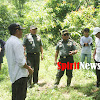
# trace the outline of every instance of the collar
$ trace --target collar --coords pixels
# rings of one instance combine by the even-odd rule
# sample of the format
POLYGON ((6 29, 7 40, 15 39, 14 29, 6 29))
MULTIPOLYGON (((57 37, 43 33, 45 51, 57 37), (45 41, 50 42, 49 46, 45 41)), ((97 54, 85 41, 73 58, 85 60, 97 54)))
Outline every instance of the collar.
POLYGON ((36 33, 35 36, 33 33, 32 35, 31 33, 32 37, 36 37, 36 33))
POLYGON ((66 40, 61 39, 61 40, 63 43, 67 43, 69 40, 70 39, 66 40))
POLYGON ((19 38, 13 35, 10 36, 13 38, 17 38, 15 39, 21 40, 19 38))

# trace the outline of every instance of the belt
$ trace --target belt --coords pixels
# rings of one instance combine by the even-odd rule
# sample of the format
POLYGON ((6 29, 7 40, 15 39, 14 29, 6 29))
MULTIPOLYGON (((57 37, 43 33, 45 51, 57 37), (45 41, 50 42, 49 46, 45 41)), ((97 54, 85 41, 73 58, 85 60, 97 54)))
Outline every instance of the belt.
POLYGON ((36 52, 32 53, 26 53, 30 55, 35 54, 33 55, 39 54, 39 52, 36 52))
POLYGON ((69 55, 67 56, 60 56, 60 58, 67 58, 71 56, 69 55))

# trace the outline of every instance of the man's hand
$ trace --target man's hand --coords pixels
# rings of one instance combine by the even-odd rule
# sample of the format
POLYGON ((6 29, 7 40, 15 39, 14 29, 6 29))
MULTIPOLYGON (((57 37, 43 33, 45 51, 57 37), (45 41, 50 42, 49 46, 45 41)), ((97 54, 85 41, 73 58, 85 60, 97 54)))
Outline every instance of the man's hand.
POLYGON ((41 56, 41 60, 43 60, 43 53, 41 56))
POLYGON ((88 47, 88 43, 84 43, 86 47, 87 45, 88 47))
POLYGON ((55 67, 57 65, 57 61, 55 61, 54 63, 55 67))
POLYGON ((95 55, 93 55, 93 60, 95 60, 95 55))
POLYGON ((32 75, 34 71, 33 70, 32 68, 25 63, 24 68, 26 68, 28 71, 30 76, 31 75, 32 75))
POLYGON ((28 69, 29 75, 32 75, 34 71, 30 66, 29 67, 28 69))
POLYGON ((93 55, 93 59, 95 60, 96 49, 96 47, 93 55))
POLYGON ((69 55, 72 55, 76 53, 74 51, 70 51, 69 55))

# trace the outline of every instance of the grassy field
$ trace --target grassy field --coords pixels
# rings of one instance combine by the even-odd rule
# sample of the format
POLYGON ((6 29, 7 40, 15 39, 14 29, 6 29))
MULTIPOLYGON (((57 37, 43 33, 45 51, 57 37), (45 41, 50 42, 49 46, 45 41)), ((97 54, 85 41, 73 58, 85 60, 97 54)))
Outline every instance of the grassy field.
MULTIPOLYGON (((54 61, 55 47, 50 46, 49 49, 45 50, 44 51, 44 60, 40 62, 39 79, 39 86, 36 86, 32 88, 28 88, 27 95, 27 96, 26 100, 96 100, 100 100, 100 89, 95 87, 96 83, 96 76, 94 71, 92 70, 74 70, 73 73, 73 77, 72 82, 70 87, 67 87, 66 85, 66 81, 67 79, 65 73, 61 80, 59 85, 57 89, 52 89, 55 79, 55 78, 57 71, 57 66, 54 66, 54 61)), ((11 85, 9 76, 8 72, 8 68, 6 59, 4 56, 4 62, 2 66, 2 70, 0 72, 0 100, 11 100, 11 85)), ((80 62, 80 52, 78 52, 74 57, 74 58, 76 62, 80 62)))

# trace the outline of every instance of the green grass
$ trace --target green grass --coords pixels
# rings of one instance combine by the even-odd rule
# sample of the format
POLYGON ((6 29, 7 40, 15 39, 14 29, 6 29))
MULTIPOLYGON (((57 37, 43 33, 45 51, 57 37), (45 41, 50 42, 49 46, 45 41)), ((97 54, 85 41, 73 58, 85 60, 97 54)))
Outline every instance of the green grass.
MULTIPOLYGON (((61 80, 59 85, 57 89, 52 89, 52 88, 54 84, 55 79, 57 71, 57 66, 54 66, 54 61, 55 47, 50 46, 49 49, 45 50, 44 51, 44 60, 40 62, 39 79, 39 86, 34 87, 30 89, 29 87, 27 91, 27 96, 26 100, 96 100, 100 100, 100 95, 99 97, 100 91, 99 89, 96 91, 97 88, 95 87, 96 81, 96 77, 94 71, 90 70, 74 70, 73 73, 73 77, 71 85, 68 89, 68 87, 66 87, 66 82, 67 78, 65 74, 64 75, 61 80)), ((8 73, 8 68, 6 59, 4 56, 4 62, 2 66, 2 70, 0 72, 0 100, 11 100, 11 86, 10 79, 8 73)), ((80 52, 79 52, 73 57, 75 58, 75 62, 80 62, 80 52)), ((93 60, 92 61, 93 63, 93 60)))

